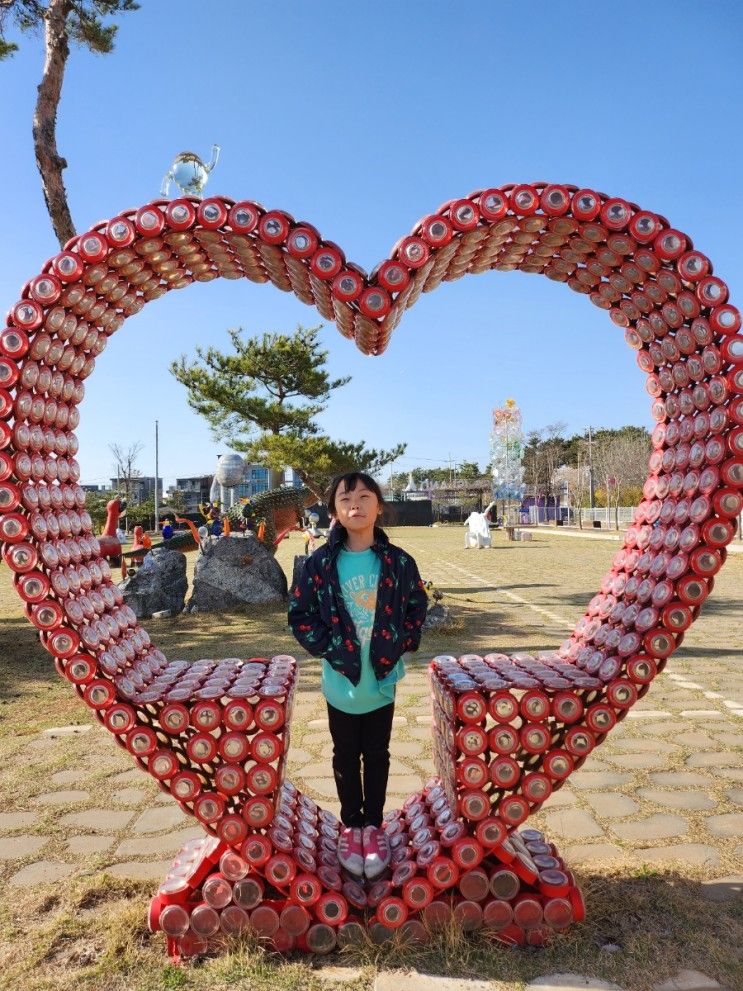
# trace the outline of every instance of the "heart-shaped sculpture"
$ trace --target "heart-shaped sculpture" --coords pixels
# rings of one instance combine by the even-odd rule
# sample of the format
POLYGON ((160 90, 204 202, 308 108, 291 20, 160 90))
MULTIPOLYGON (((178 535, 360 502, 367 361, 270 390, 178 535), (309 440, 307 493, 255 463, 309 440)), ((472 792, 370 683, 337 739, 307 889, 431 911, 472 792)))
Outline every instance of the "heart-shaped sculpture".
POLYGON ((743 504, 743 345, 740 316, 708 259, 663 218, 626 201, 570 186, 534 184, 487 189, 448 203, 418 224, 368 276, 311 225, 248 201, 178 199, 147 204, 76 237, 26 285, 0 336, 0 536, 26 610, 61 673, 141 766, 213 835, 183 850, 152 906, 151 923, 167 932, 172 953, 200 953, 217 930, 236 933, 249 924, 285 948, 294 942, 321 953, 356 932, 354 914, 375 907, 374 925, 420 934, 418 915, 433 923, 451 910, 466 929, 486 922, 506 942, 541 941, 549 927, 562 928, 583 914, 579 892, 554 851, 534 830, 516 830, 572 772, 650 686, 711 591, 743 504), (489 270, 538 272, 586 295, 620 327, 645 372, 655 421, 648 479, 624 543, 572 635, 553 654, 439 657, 431 665, 437 777, 384 821, 395 866, 392 876, 366 890, 340 872, 336 853, 337 821, 283 779, 296 671, 291 657, 168 663, 122 600, 84 508, 74 432, 85 380, 111 334, 147 303, 176 288, 221 277, 271 283, 315 307, 366 354, 382 354, 405 309, 442 282, 489 270), (454 889, 460 900, 441 900, 454 889))

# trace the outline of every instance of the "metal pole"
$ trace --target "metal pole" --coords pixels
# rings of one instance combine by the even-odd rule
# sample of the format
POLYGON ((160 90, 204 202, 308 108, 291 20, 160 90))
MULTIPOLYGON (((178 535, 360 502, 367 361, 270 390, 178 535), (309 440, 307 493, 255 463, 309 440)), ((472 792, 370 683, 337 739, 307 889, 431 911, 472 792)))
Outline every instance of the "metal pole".
POLYGON ((154 495, 155 511, 155 531, 159 530, 159 499, 158 486, 159 464, 159 425, 157 419, 155 422, 155 491, 154 495))
MULTIPOLYGON (((593 511, 595 507, 595 487, 593 470, 592 449, 592 427, 588 426, 588 443, 589 465, 589 492, 590 508, 593 511)), ((592 513, 592 521, 593 519, 593 512, 592 513)))

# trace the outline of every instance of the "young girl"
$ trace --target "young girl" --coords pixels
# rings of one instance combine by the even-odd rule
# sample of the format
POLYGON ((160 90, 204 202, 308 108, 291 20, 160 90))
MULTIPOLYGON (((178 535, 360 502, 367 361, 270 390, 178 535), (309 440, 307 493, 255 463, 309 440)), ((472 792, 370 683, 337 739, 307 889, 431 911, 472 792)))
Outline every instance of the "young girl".
POLYGON ((414 559, 392 543, 377 524, 383 510, 383 495, 377 482, 365 472, 350 472, 333 480, 328 493, 327 506, 335 521, 326 543, 309 557, 290 601, 289 623, 297 640, 311 655, 323 657, 322 690, 327 702, 330 734, 333 742, 333 768, 344 827, 339 838, 339 861, 351 873, 371 879, 378 877, 390 862, 389 844, 381 827, 390 762, 389 746, 397 681, 405 676, 403 654, 418 649, 426 607, 426 594, 414 559))

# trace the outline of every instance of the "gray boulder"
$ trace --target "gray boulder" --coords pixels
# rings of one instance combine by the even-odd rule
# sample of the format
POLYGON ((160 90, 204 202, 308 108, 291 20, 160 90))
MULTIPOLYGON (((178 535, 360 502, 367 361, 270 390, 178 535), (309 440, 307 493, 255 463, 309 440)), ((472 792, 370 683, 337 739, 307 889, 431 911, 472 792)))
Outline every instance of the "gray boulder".
POLYGON ((449 608, 441 603, 437 603, 429 607, 422 627, 424 633, 431 630, 445 628, 452 625, 452 621, 449 608))
POLYGON ((254 604, 278 603, 284 601, 287 595, 287 582, 285 574, 273 556, 254 535, 231 534, 220 537, 209 537, 202 541, 195 567, 192 593, 187 608, 188 612, 233 611, 254 604))
POLYGON ((142 564, 136 573, 119 585, 127 605, 131 607, 139 619, 151 617, 154 613, 168 610, 175 615, 183 610, 188 584, 186 573, 186 555, 179 551, 160 547, 152 550, 145 556, 142 564))

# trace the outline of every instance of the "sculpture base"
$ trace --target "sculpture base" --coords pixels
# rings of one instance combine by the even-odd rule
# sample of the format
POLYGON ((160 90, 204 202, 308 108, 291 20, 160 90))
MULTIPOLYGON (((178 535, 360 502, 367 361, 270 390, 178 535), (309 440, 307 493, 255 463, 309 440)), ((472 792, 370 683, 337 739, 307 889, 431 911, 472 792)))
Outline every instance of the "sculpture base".
POLYGON ((364 938, 364 934, 379 944, 400 931, 401 936, 412 941, 428 939, 429 933, 453 922, 465 932, 481 930, 487 938, 505 945, 544 945, 553 935, 586 918, 582 894, 555 848, 537 829, 513 831, 507 840, 474 864, 459 868, 447 857, 423 866, 414 857, 393 864, 381 880, 361 882, 342 872, 328 888, 329 875, 320 880, 304 872, 291 856, 274 855, 259 866, 251 863, 223 842, 209 836, 186 844, 173 861, 172 868, 150 904, 149 929, 166 933, 168 954, 172 961, 223 952, 233 938, 251 931, 277 952, 299 951, 322 954, 364 938))

